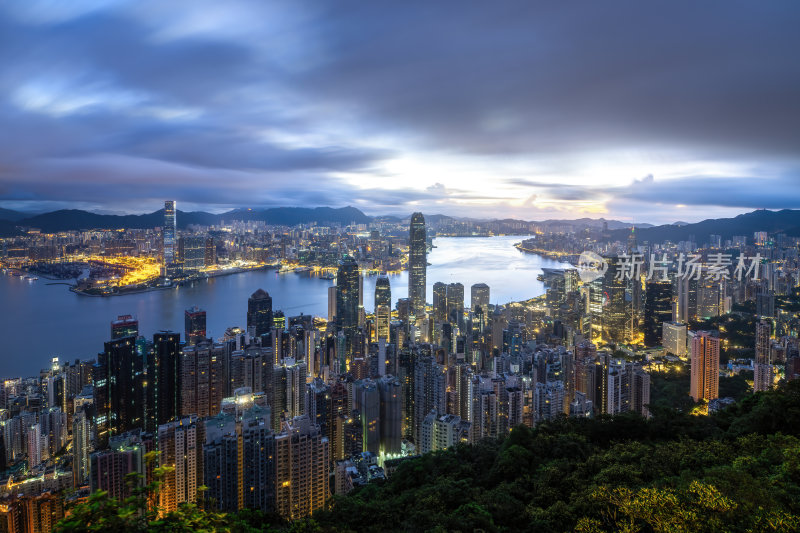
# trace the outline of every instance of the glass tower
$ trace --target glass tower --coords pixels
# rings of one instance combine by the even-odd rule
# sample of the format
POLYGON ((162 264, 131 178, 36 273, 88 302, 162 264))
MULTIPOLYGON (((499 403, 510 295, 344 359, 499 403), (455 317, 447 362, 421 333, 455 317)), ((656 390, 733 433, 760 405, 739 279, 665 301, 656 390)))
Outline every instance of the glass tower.
POLYGON ((424 315, 425 310, 427 253, 425 219, 422 213, 417 212, 412 215, 410 224, 409 245, 409 260, 408 264, 409 268, 409 297, 411 304, 411 311, 414 316, 420 316, 424 315))
POLYGON ((165 216, 163 232, 163 256, 165 271, 167 266, 175 262, 176 228, 176 202, 171 200, 165 202, 165 216))

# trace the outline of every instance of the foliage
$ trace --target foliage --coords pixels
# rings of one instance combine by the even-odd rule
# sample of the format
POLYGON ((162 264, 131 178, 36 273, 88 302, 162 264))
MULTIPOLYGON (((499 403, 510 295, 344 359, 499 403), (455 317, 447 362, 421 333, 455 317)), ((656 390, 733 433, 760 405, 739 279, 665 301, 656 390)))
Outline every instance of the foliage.
POLYGON ((251 511, 226 516, 189 505, 160 518, 144 508, 142 499, 117 503, 100 493, 79 506, 60 525, 60 531, 145 531, 219 531, 244 532, 269 531, 527 531, 600 533, 610 531, 641 532, 692 531, 795 531, 800 529, 800 382, 790 382, 778 390, 748 395, 732 407, 711 416, 695 416, 673 409, 658 409, 649 421, 632 415, 586 419, 563 418, 531 428, 518 426, 503 440, 486 439, 471 446, 464 445, 403 461, 389 479, 362 487, 345 496, 335 496, 332 506, 307 520, 289 524, 276 522, 251 511))

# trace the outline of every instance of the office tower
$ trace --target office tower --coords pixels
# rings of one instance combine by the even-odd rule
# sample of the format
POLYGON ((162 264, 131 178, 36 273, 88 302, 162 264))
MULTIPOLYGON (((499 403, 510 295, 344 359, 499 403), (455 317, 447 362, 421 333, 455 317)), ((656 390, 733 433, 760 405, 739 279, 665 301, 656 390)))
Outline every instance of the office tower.
POLYGON ((685 357, 687 353, 687 328, 686 324, 675 322, 664 322, 662 329, 662 342, 665 352, 670 353, 679 357, 685 357))
POLYGON ((327 288, 328 301, 328 323, 334 323, 336 319, 337 292, 337 285, 332 285, 327 288))
POLYGON ((444 367, 436 362, 435 358, 431 356, 419 356, 414 364, 413 385, 413 429, 415 442, 419 442, 422 424, 426 416, 433 410, 443 414, 446 412, 446 379, 444 367))
POLYGON ((707 401, 718 398, 719 364, 719 358, 720 342, 719 338, 709 331, 698 331, 691 341, 691 371, 690 394, 695 401, 707 401))
POLYGON ((143 440, 140 431, 137 431, 109 438, 109 448, 90 454, 90 475, 92 492, 100 490, 107 492, 109 497, 114 498, 120 501, 132 495, 135 489, 144 487, 150 480, 146 479, 147 468, 145 454, 152 449, 152 441, 143 440), (132 483, 128 478, 128 474, 140 474, 132 483))
POLYGON ((131 315, 121 315, 111 322, 111 340, 116 340, 125 337, 138 337, 138 320, 131 315))
POLYGON ((72 453, 73 483, 74 487, 78 487, 89 481, 90 467, 90 454, 92 451, 92 430, 90 408, 83 408, 76 411, 72 417, 72 453))
POLYGON ((409 236, 408 285, 409 291, 408 296, 411 303, 411 314, 416 317, 423 316, 425 312, 426 294, 427 243, 425 221, 423 214, 416 211, 411 217, 409 236))
POLYGON ((154 432, 159 425, 165 424, 180 415, 181 407, 182 383, 181 366, 181 349, 180 334, 175 332, 163 331, 155 334, 154 333, 152 353, 147 362, 147 407, 149 421, 146 428, 147 432, 154 432))
POLYGON ((337 276, 336 321, 338 329, 344 333, 345 341, 345 352, 347 356, 352 355, 354 348, 354 339, 358 330, 359 312, 359 294, 360 280, 358 263, 351 257, 347 256, 339 262, 337 276))
POLYGON ((165 275, 169 275, 169 269, 176 261, 176 201, 165 201, 164 226, 162 230, 163 248, 163 265, 165 275))
POLYGON ((402 430, 402 388, 399 380, 392 376, 385 376, 376 381, 380 397, 380 452, 382 456, 398 456, 401 452, 402 430))
POLYGON ((194 345, 206 338, 206 311, 196 306, 185 310, 185 337, 187 345, 194 345))
POLYGON ((256 405, 247 409, 238 417, 221 413, 206 423, 206 444, 203 448, 204 479, 208 489, 205 495, 208 504, 214 502, 216 509, 225 512, 234 512, 244 509, 256 509, 266 512, 274 512, 275 496, 275 450, 274 435, 270 427, 270 413, 256 405))
POLYGON ((247 329, 253 336, 258 337, 270 332, 274 324, 274 320, 272 306, 272 299, 268 293, 262 289, 257 289, 248 300, 247 323, 247 329))
POLYGON ((205 265, 206 253, 206 241, 204 237, 191 235, 182 237, 183 245, 182 267, 185 273, 196 273, 203 269, 205 265))
POLYGON ((158 427, 158 441, 159 465, 170 467, 163 480, 163 485, 159 494, 161 512, 166 513, 176 510, 179 504, 186 502, 191 503, 197 501, 197 488, 203 485, 203 456, 202 449, 205 438, 205 425, 194 416, 190 416, 158 427))
POLYGON ((772 363, 770 351, 771 347, 771 325, 769 321, 765 320, 761 320, 756 323, 755 344, 754 375, 754 392, 765 391, 771 389, 774 383, 775 369, 772 363))
POLYGON ((283 518, 294 520, 308 515, 315 511, 324 507, 329 497, 328 491, 329 463, 329 440, 322 435, 318 426, 312 424, 308 416, 301 416, 284 423, 282 432, 275 437, 276 491, 276 510, 283 518))
POLYGON ((434 323, 439 324, 448 321, 447 312, 447 284, 440 282, 436 282, 433 286, 433 303, 432 301, 434 323))
POLYGON ((126 337, 104 343, 104 351, 98 355, 98 361, 93 370, 93 378, 99 443, 106 444, 108 437, 139 428, 143 428, 145 412, 144 373, 143 360, 137 351, 134 337, 126 337))
POLYGON ((619 259, 614 256, 606 258, 609 264, 608 269, 603 277, 602 289, 603 293, 602 316, 602 337, 604 341, 611 343, 625 343, 626 321, 627 315, 626 296, 627 284, 625 279, 617 279, 616 275, 619 268, 619 259))
POLYGON ((274 399, 272 404, 273 422, 273 427, 280 429, 283 420, 290 420, 305 414, 307 368, 305 362, 288 358, 283 360, 281 365, 274 367, 274 399))
POLYGON ((376 383, 370 379, 365 379, 355 383, 354 390, 354 409, 358 410, 361 420, 363 450, 371 453, 377 456, 380 452, 380 395, 376 383))
POLYGON ((488 313, 488 307, 490 303, 490 289, 488 285, 484 283, 478 283, 471 286, 471 292, 470 307, 473 312, 479 307, 483 310, 484 313, 488 313))
POLYGON ((376 343, 379 339, 383 339, 389 343, 389 331, 391 316, 391 292, 390 281, 388 277, 385 273, 381 273, 381 275, 377 278, 375 288, 375 300, 374 304, 376 328, 376 343))
POLYGON ((217 262, 217 252, 216 245, 214 241, 213 237, 207 237, 204 242, 204 266, 207 268, 214 266, 217 262))
POLYGON ((434 409, 424 418, 421 430, 421 440, 419 450, 420 453, 426 453, 438 450, 444 450, 460 443, 468 443, 471 429, 468 421, 462 420, 458 415, 448 414, 439 415, 434 409))
POLYGON ((226 366, 226 345, 218 343, 214 344, 206 340, 194 346, 184 347, 179 359, 179 393, 177 397, 180 402, 179 414, 184 417, 196 415, 202 418, 212 416, 219 413, 222 401, 226 394, 228 385, 226 366))
POLYGON ((644 321, 644 343, 646 347, 654 347, 662 344, 662 339, 663 323, 671 321, 672 315, 672 303, 671 299, 672 291, 671 281, 651 280, 646 283, 645 296, 644 321))
POLYGON ((447 287, 447 320, 454 325, 458 325, 459 329, 463 331, 464 329, 464 286, 460 283, 450 283, 447 287))

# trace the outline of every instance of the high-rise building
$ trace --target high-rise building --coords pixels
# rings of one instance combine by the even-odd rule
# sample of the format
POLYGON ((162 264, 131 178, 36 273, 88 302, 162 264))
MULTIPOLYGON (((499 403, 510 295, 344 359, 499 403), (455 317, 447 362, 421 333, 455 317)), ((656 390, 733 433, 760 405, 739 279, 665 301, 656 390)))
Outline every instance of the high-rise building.
POLYGON ((433 286, 433 300, 432 304, 434 323, 439 324, 448 321, 447 312, 447 284, 440 282, 436 282, 433 286))
POLYGON ((379 339, 383 339, 389 343, 390 331, 391 309, 391 292, 390 281, 387 274, 383 273, 376 279, 374 308, 375 314, 375 319, 376 343, 379 339))
POLYGON ((771 323, 767 320, 761 320, 756 323, 755 346, 754 373, 754 392, 765 391, 771 389, 774 384, 775 369, 772 363, 771 356, 771 323))
POLYGON ((167 423, 180 415, 182 386, 180 366, 181 362, 181 353, 180 334, 175 332, 163 331, 153 335, 153 350, 147 362, 147 405, 149 421, 146 428, 150 432, 155 432, 157 426, 167 423))
POLYGON ((446 373, 443 365, 438 364, 435 358, 431 356, 420 356, 415 360, 413 375, 413 428, 415 442, 420 442, 420 429, 425 418, 433 409, 442 414, 446 413, 446 373))
POLYGON ((312 423, 308 416, 303 416, 284 423, 282 432, 275 437, 276 479, 276 510, 283 517, 294 520, 308 515, 315 511, 324 507, 329 497, 328 485, 330 458, 329 443, 328 438, 322 436, 320 428, 312 423))
POLYGON ((687 328, 686 324, 675 322, 664 322, 662 328, 662 344, 666 352, 681 357, 685 357, 687 353, 687 328))
POLYGON ((274 420, 273 427, 278 428, 282 427, 282 420, 290 420, 305 414, 305 407, 307 384, 306 385, 307 369, 305 362, 296 360, 291 357, 283 360, 281 365, 274 367, 274 391, 272 409, 274 420))
POLYGON ((464 331, 465 324, 464 317, 464 285, 456 282, 448 284, 447 289, 447 319, 452 325, 457 325, 461 331, 464 331))
POLYGON ((119 315, 117 319, 111 322, 111 340, 116 340, 125 337, 138 337, 138 320, 131 315, 119 315))
POLYGON ((242 413, 241 417, 221 413, 206 423, 206 444, 203 449, 204 477, 208 490, 206 494, 207 504, 213 503, 218 510, 226 512, 235 512, 245 508, 256 509, 266 512, 274 511, 275 501, 275 450, 274 435, 270 427, 270 414, 261 407, 254 405, 242 413))
POLYGON ((163 480, 163 485, 159 494, 161 512, 166 513, 176 510, 179 504, 186 502, 197 502, 198 488, 203 485, 203 444, 205 440, 205 426, 195 415, 159 426, 158 435, 159 465, 170 467, 163 480))
POLYGON ((692 339, 691 344, 691 369, 690 394, 695 401, 707 401, 718 398, 719 366, 719 359, 720 341, 719 337, 709 331, 697 331, 692 339))
POLYGON ((147 452, 153 450, 152 440, 142 440, 141 432, 136 431, 109 438, 109 448, 90 454, 90 474, 92 491, 104 490, 110 497, 121 501, 133 494, 134 489, 144 487, 150 480, 146 479, 147 468, 145 456, 147 452), (132 483, 127 474, 140 474, 132 483))
POLYGON ((361 418, 363 450, 371 453, 377 456, 380 452, 380 395, 376 383, 370 379, 367 379, 356 382, 354 389, 354 408, 358 411, 361 418))
POLYGON ((344 333, 345 341, 345 353, 349 356, 354 352, 354 343, 358 327, 359 319, 360 277, 358 263, 351 257, 347 256, 339 262, 337 275, 336 322, 339 330, 344 333))
POLYGON ((461 443, 469 442, 470 438, 470 423, 453 414, 439 414, 433 409, 424 419, 420 433, 421 439, 419 450, 422 453, 427 453, 433 451, 446 449, 461 443))
POLYGON ((187 235, 182 238, 183 242, 183 262, 182 267, 185 273, 191 274, 200 271, 205 266, 206 254, 206 240, 203 236, 191 235, 187 235))
POLYGON ((479 306, 486 315, 488 312, 488 307, 490 303, 490 287, 484 283, 476 283, 471 286, 471 292, 470 307, 473 313, 474 313, 479 306))
POLYGON ((226 345, 217 343, 213 345, 209 340, 204 340, 196 345, 184 347, 179 359, 179 373, 180 389, 178 399, 180 403, 180 409, 179 414, 184 417, 191 415, 196 415, 202 418, 212 416, 220 412, 222 401, 226 394, 228 385, 228 381, 226 369, 226 345))
POLYGON ((163 248, 163 267, 165 275, 170 275, 170 269, 177 259, 176 254, 176 201, 165 201, 164 218, 164 226, 162 230, 163 248))
POLYGON ((646 283, 645 295, 644 318, 644 344, 648 347, 654 347, 662 344, 662 339, 663 323, 671 320, 672 316, 672 303, 671 299, 672 291, 672 286, 670 281, 652 280, 646 283))
POLYGON ((143 428, 145 412, 145 398, 143 357, 138 353, 134 337, 125 337, 104 343, 104 351, 98 355, 98 361, 93 370, 93 383, 95 391, 96 421, 99 443, 106 444, 108 437, 136 429, 143 428))
POLYGON ((417 317, 423 316, 425 312, 426 294, 427 243, 425 220, 423 214, 419 212, 414 212, 411 217, 409 236, 409 259, 408 263, 409 273, 408 277, 409 299, 411 303, 411 313, 417 317))
POLYGON ((247 323, 247 329, 253 336, 258 337, 270 332, 274 324, 272 304, 272 299, 268 293, 262 289, 257 289, 248 300, 247 323))
POLYGON ((72 453, 73 483, 76 488, 88 482, 90 473, 90 454, 92 451, 92 421, 90 412, 91 408, 81 408, 74 413, 72 417, 72 453))
POLYGON ((384 456, 395 456, 401 454, 402 428, 402 391, 400 381, 392 376, 385 376, 376 381, 380 397, 380 453, 384 456))
POLYGON ((194 345, 206 338, 206 311, 196 306, 185 310, 185 337, 187 345, 194 345))

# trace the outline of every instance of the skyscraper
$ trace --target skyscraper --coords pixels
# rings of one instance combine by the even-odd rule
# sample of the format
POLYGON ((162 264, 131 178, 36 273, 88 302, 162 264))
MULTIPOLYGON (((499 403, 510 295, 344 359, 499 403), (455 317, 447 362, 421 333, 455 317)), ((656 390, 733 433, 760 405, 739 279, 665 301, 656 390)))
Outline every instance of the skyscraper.
POLYGON ((248 300, 247 323, 247 328, 254 336, 259 337, 269 332, 273 325, 273 320, 272 299, 268 293, 262 289, 257 289, 248 300))
POLYGON ((194 345, 206 338, 206 311, 196 306, 185 310, 185 338, 188 345, 194 345))
POLYGON ((771 341, 771 325, 769 321, 765 320, 761 320, 756 324, 755 345, 754 376, 754 392, 765 391, 771 389, 774 383, 775 370, 770 357, 771 341))
POLYGON ((352 257, 346 256, 339 262, 337 276, 336 322, 339 330, 344 332, 346 345, 345 349, 347 356, 353 353, 353 344, 358 328, 359 315, 358 311, 359 303, 359 289, 360 285, 358 264, 352 257))
POLYGON ((377 279, 375 289, 375 303, 376 341, 380 339, 384 339, 389 342, 391 311, 391 293, 390 280, 386 274, 382 273, 377 279))
POLYGON ((471 294, 470 307, 473 313, 474 313, 479 306, 485 315, 488 313, 488 307, 490 303, 490 289, 488 285, 484 283, 476 283, 471 286, 471 294))
POLYGON ((163 331, 153 335, 153 350, 147 362, 148 378, 147 392, 148 396, 148 409, 150 422, 146 429, 154 432, 158 425, 165 424, 180 415, 181 395, 181 380, 180 367, 181 357, 180 334, 175 332, 163 331))
POLYGON ((322 436, 319 426, 312 423, 308 416, 303 415, 283 424, 283 432, 275 437, 276 476, 276 488, 277 512, 287 519, 301 518, 324 506, 329 497, 328 491, 329 463, 329 439, 322 436))
POLYGON ((436 282, 433 286, 433 299, 432 303, 433 311, 433 316, 435 323, 439 324, 447 321, 447 285, 442 282, 436 282))
POLYGON ((671 321, 672 313, 672 303, 671 299, 672 289, 671 281, 652 280, 647 282, 646 286, 645 299, 644 319, 645 323, 644 332, 644 342, 645 346, 650 347, 657 346, 662 344, 662 339, 663 323, 671 321))
POLYGON ((97 420, 98 440, 103 444, 107 442, 108 437, 138 428, 143 428, 145 411, 144 376, 143 359, 137 351, 134 337, 125 337, 105 343, 103 352, 98 355, 98 361, 93 370, 93 380, 97 420))
POLYGON ((131 315, 119 315, 117 319, 111 322, 111 340, 114 340, 129 336, 136 337, 138 336, 138 320, 131 315))
POLYGON ((695 401, 718 399, 719 365, 719 359, 720 339, 708 331, 698 331, 691 342, 691 371, 690 394, 695 401))
POLYGON ((179 364, 180 394, 177 398, 180 402, 180 415, 187 416, 194 414, 200 417, 209 417, 219 413, 222 401, 226 393, 227 384, 226 365, 226 346, 222 344, 212 344, 206 340, 192 346, 184 347, 179 364))
POLYGON ((163 263, 164 273, 168 275, 169 267, 175 263, 176 259, 176 252, 175 248, 176 244, 176 201, 165 201, 165 213, 164 226, 162 231, 163 245, 163 263))
POLYGON ((186 502, 196 502, 198 494, 198 489, 203 483, 203 444, 205 440, 205 424, 199 421, 195 415, 162 425, 158 429, 158 446, 160 465, 171 467, 166 473, 160 493, 160 506, 163 514, 176 510, 179 504, 186 502))
POLYGON ((409 239, 409 274, 408 278, 409 296, 411 303, 411 311, 414 316, 421 316, 425 313, 426 287, 427 247, 425 221, 423 213, 417 212, 411 216, 409 239))

